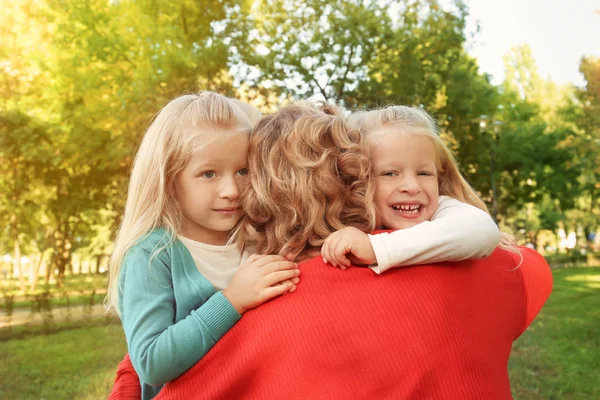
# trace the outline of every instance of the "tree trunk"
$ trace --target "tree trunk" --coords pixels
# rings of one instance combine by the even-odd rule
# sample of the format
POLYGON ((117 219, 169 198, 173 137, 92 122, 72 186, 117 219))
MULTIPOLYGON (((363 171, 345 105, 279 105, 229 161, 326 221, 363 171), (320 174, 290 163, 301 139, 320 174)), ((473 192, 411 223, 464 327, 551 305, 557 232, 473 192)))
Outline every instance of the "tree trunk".
POLYGON ((64 237, 64 233, 61 232, 59 237, 57 241, 56 265, 57 273, 57 287, 60 288, 63 286, 65 276, 65 272, 67 268, 71 261, 71 250, 70 242, 64 237))
POLYGON ((32 262, 32 268, 30 276, 30 292, 34 292, 38 281, 38 277, 40 269, 44 259, 45 251, 43 251, 39 254, 39 258, 35 261, 37 262, 32 262))
POLYGON ((53 253, 51 257, 51 259, 48 265, 47 266, 45 278, 45 285, 47 286, 49 285, 51 276, 55 266, 55 253, 53 253))
POLYGON ((99 254, 101 255, 97 255, 96 258, 95 266, 96 268, 95 272, 96 274, 100 274, 100 269, 103 258, 103 255, 99 254))
POLYGON ((54 235, 55 239, 55 246, 54 244, 55 251, 53 259, 52 268, 56 273, 56 284, 57 288, 63 287, 62 286, 63 279, 64 275, 64 256, 63 258, 64 250, 64 235, 63 231, 64 227, 63 224, 58 224, 59 230, 56 231, 54 235))
POLYGON ((26 293, 26 283, 23 269, 21 263, 21 258, 20 243, 17 235, 15 235, 14 242, 14 267, 17 272, 19 277, 19 281, 20 289, 21 293, 26 293))

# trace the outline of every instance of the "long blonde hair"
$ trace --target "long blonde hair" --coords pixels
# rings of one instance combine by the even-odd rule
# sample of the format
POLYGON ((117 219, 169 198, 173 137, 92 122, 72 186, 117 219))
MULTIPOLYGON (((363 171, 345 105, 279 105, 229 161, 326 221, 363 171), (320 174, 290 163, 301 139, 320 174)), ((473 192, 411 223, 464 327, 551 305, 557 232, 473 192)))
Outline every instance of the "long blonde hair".
POLYGON ((367 232, 372 231, 375 225, 375 210, 373 204, 374 189, 370 180, 371 168, 368 150, 358 132, 349 128, 344 117, 336 107, 326 103, 297 102, 272 115, 263 117, 251 135, 248 156, 249 172, 251 184, 242 198, 242 205, 246 214, 240 225, 239 245, 247 243, 254 245, 258 253, 290 255, 296 258, 312 248, 320 247, 328 235, 346 226, 353 226, 367 232))
MULTIPOLYGON (((456 160, 449 148, 439 135, 439 129, 435 121, 427 112, 420 108, 407 106, 390 106, 385 108, 368 111, 359 111, 352 114, 349 119, 349 124, 367 137, 368 142, 372 145, 377 145, 386 132, 383 128, 392 126, 400 132, 409 132, 415 134, 422 134, 430 137, 434 145, 435 153, 437 158, 435 162, 438 175, 439 194, 452 197, 462 202, 476 207, 489 214, 488 208, 476 192, 461 174, 456 160)), ((511 250, 515 250, 515 242, 511 235, 501 232, 500 246, 511 250)))
MULTIPOLYGON (((202 149, 225 133, 249 134, 260 113, 253 107, 211 92, 202 92, 198 94, 183 95, 172 100, 160 111, 145 133, 133 163, 124 215, 116 240, 109 266, 109 287, 105 304, 107 311, 111 308, 120 313, 118 302, 119 293, 118 282, 123 261, 128 251, 148 234, 158 227, 165 228, 168 244, 172 242, 180 231, 182 217, 181 210, 175 195, 175 177, 185 166, 191 154, 202 149)), ((156 249, 153 254, 154 257, 160 249, 156 249)))

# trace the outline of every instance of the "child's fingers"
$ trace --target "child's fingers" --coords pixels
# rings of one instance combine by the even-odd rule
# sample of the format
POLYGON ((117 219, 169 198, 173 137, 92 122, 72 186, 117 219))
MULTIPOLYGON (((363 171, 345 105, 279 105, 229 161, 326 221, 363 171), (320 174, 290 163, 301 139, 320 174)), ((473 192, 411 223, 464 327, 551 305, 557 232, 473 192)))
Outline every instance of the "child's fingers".
POLYGON ((280 271, 273 272, 266 276, 264 282, 265 286, 272 286, 293 278, 297 277, 301 272, 297 269, 288 270, 280 271))
POLYGON ((346 254, 350 253, 352 248, 352 244, 347 240, 340 240, 337 244, 336 248, 333 251, 336 262, 343 266, 349 267, 351 264, 350 260, 346 256, 346 254))
POLYGON ((288 282, 294 284, 292 285, 297 285, 299 283, 300 279, 299 277, 294 277, 294 278, 277 283, 274 285, 279 285, 283 284, 288 283, 288 282))
POLYGON ((328 242, 326 247, 324 250, 324 257, 327 261, 330 264, 337 267, 338 265, 336 261, 336 258, 333 250, 337 247, 338 242, 340 241, 340 237, 334 233, 327 238, 328 242))
POLYGON ((289 291, 289 293, 293 293, 296 289, 296 285, 298 284, 300 280, 299 277, 296 277, 289 280, 286 280, 282 282, 275 284, 276 285, 285 285, 289 283, 291 283, 291 289, 288 290, 288 292, 284 292, 283 295, 287 294, 289 291))
MULTIPOLYGON (((291 280, 288 280, 284 281, 280 283, 276 284, 277 285, 285 285, 289 286, 290 283, 291 285, 291 280)), ((288 292, 289 294, 289 290, 285 292, 281 295, 284 296, 285 296, 288 292)), ((293 283, 292 286, 293 288, 293 283)))
POLYGON ((343 262, 343 257, 340 257, 337 249, 346 241, 343 235, 335 235, 331 242, 327 253, 329 258, 329 262, 333 265, 342 269, 345 269, 345 266, 343 262))
POLYGON ((272 262, 263 266, 260 270, 260 274, 266 276, 277 271, 293 270, 297 270, 298 264, 293 262, 285 260, 287 261, 278 261, 272 262))
POLYGON ((328 254, 328 249, 329 249, 332 238, 332 235, 330 235, 324 242, 321 249, 321 255, 324 263, 327 264, 329 261, 328 254))
POLYGON ((288 292, 291 290, 294 285, 290 282, 284 284, 267 287, 262 291, 262 303, 267 301, 273 298, 288 292))

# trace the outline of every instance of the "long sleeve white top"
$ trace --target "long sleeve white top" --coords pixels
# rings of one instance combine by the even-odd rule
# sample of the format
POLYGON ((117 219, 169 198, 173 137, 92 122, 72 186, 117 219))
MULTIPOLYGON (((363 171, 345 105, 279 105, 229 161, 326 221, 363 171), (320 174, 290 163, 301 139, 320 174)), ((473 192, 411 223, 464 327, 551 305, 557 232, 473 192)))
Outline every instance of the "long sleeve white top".
POLYGON ((370 267, 374 271, 379 274, 393 267, 399 267, 419 264, 482 258, 489 256, 498 245, 500 238, 500 231, 490 215, 480 209, 447 196, 440 196, 439 205, 437 210, 431 219, 409 228, 388 233, 369 235, 370 240, 378 263, 370 267))

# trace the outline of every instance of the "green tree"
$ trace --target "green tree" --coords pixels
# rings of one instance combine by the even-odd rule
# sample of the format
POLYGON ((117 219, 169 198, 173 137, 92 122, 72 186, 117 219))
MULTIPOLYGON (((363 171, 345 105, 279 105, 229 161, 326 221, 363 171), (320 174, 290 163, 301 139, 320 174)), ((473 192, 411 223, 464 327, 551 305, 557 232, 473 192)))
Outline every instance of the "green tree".
MULTIPOLYGON (((575 199, 580 190, 577 179, 582 170, 576 160, 576 150, 572 142, 573 130, 557 121, 556 110, 562 100, 559 95, 552 102, 545 100, 543 94, 554 88, 552 84, 541 79, 537 73, 537 68, 528 46, 513 48, 505 57, 505 80, 496 96, 487 96, 498 104, 485 119, 484 135, 475 140, 470 154, 483 156, 478 162, 476 156, 468 165, 474 165, 476 174, 473 178, 491 206, 496 209, 501 221, 508 225, 514 225, 516 220, 523 219, 521 214, 533 206, 539 211, 551 214, 558 212, 564 215, 565 210, 573 208, 575 199), (558 200, 552 206, 545 200, 549 196, 558 200), (496 191, 492 186, 495 182, 496 191)), ((556 220, 552 217, 545 220, 556 220)))
MULTIPOLYGON (((38 244, 41 249, 44 239, 53 250, 50 272, 56 268, 61 279, 69 265, 72 252, 90 245, 92 239, 109 231, 112 238, 118 225, 125 200, 129 166, 141 135, 157 110, 175 95, 185 91, 195 91, 199 88, 227 91, 232 89, 232 80, 227 73, 228 46, 218 38, 220 24, 227 25, 227 12, 236 2, 200 2, 182 0, 158 4, 154 1, 118 2, 65 0, 60 2, 28 1, 10 3, 0 18, 1 33, 7 44, 0 49, 1 67, 7 74, 0 77, 0 86, 4 91, 2 109, 12 110, 20 118, 6 117, 11 123, 2 124, 18 144, 10 157, 22 154, 39 155, 24 147, 23 137, 40 128, 46 134, 48 153, 36 176, 46 196, 41 208, 51 235, 42 235, 38 244)), ((8 190, 1 201, 9 202, 8 190)), ((108 247, 97 243, 96 249, 108 247)), ((19 213, 26 209, 18 205, 19 213)))
POLYGON ((44 168, 44 164, 48 162, 50 154, 48 131, 27 116, 17 112, 2 112, 0 116, 0 190, 3 194, 0 198, 0 222, 3 227, 3 246, 6 251, 13 253, 13 261, 19 276, 21 291, 25 292, 26 286, 24 277, 26 272, 20 258, 27 253, 28 245, 35 237, 40 228, 36 225, 36 221, 42 219, 42 214, 47 198, 40 176, 44 168))
POLYGON ((231 34, 233 49, 232 64, 239 80, 253 86, 261 86, 299 98, 305 98, 318 92, 323 98, 344 102, 347 98, 347 93, 357 88, 357 82, 368 79, 368 62, 391 35, 391 20, 386 10, 387 6, 398 2, 365 2, 361 0, 339 1, 311 0, 307 1, 285 0, 266 0, 246 9, 241 9, 235 14, 236 22, 234 26, 243 28, 239 34, 231 34))
POLYGON ((577 206, 572 215, 584 232, 585 238, 589 238, 590 233, 597 231, 600 227, 600 57, 585 57, 581 59, 580 70, 586 81, 585 87, 575 89, 575 93, 568 104, 561 109, 561 116, 566 127, 574 132, 570 140, 577 151, 577 161, 581 166, 582 171, 579 180, 582 191, 581 198, 576 202, 577 206))

